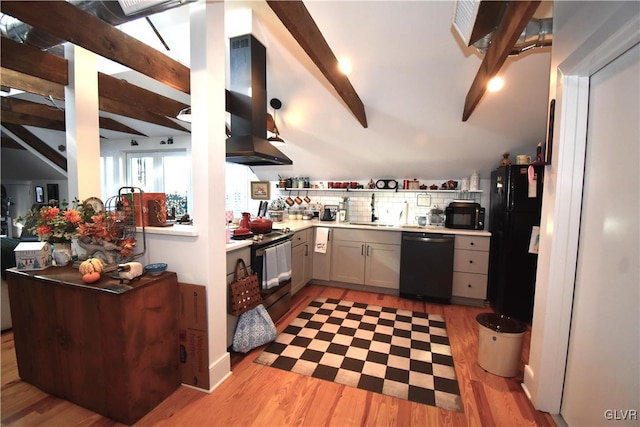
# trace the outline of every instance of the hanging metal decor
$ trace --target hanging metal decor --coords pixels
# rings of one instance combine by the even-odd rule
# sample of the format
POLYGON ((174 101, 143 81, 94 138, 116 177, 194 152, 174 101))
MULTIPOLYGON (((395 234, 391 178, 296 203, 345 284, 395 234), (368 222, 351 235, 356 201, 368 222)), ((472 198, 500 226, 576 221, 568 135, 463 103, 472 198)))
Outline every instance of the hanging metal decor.
POLYGON ((104 202, 104 211, 95 213, 91 218, 91 222, 83 224, 79 227, 78 245, 87 251, 87 256, 101 258, 107 265, 115 265, 128 262, 143 255, 146 251, 146 235, 144 221, 137 227, 136 222, 137 211, 142 211, 143 205, 143 191, 136 187, 121 187, 117 195, 109 198, 104 202), (137 237, 139 230, 142 235, 142 248, 139 244, 137 237))

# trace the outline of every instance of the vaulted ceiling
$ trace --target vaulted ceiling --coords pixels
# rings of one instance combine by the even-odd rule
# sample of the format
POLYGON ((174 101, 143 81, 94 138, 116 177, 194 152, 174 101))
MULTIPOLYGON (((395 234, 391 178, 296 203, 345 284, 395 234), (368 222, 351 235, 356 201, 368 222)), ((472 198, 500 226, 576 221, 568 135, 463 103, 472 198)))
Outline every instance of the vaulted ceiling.
MULTIPOLYGON (((259 176, 272 180, 278 175, 302 175, 322 179, 381 177, 457 178, 476 170, 487 173, 499 160, 503 151, 534 151, 537 141, 544 141, 547 110, 549 47, 506 59, 518 25, 525 25, 540 2, 521 2, 507 37, 494 39, 497 48, 483 56, 462 44, 451 29, 452 1, 396 2, 322 2, 232 1, 224 4, 228 11, 250 7, 262 26, 262 41, 267 48, 268 97, 281 98, 284 108, 277 113, 277 125, 287 144, 282 150, 294 161, 294 166, 254 168, 259 176), (498 95, 484 93, 484 81, 497 71, 505 75, 508 87, 498 95), (337 55, 350 57, 355 71, 348 78, 337 74, 333 63, 337 55), (317 33, 309 33, 315 21, 317 33)), ((188 5, 149 16, 158 34, 138 36, 139 30, 125 28, 134 25, 150 26, 141 19, 123 26, 124 32, 65 2, 1 2, 2 11, 62 40, 70 40, 131 69, 99 75, 100 125, 103 141, 161 136, 189 136, 189 125, 172 118, 189 103, 188 5), (145 43, 158 44, 160 36, 168 46, 150 47, 145 43), (144 43, 127 35, 126 31, 134 32, 144 43)), ((7 135, 24 140, 44 140, 55 149, 64 138, 63 90, 67 80, 66 59, 2 37, 1 84, 25 92, 2 100, 3 149, 9 145, 7 135)), ((58 162, 64 154, 52 149, 51 161, 58 162)))

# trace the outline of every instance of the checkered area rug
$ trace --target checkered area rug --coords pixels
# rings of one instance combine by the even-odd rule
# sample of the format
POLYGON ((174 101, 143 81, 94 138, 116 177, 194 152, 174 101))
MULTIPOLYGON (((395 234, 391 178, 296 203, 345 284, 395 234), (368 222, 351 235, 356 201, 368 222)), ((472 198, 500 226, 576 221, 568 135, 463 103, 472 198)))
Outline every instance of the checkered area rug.
POLYGON ((450 347, 444 320, 442 316, 333 299, 317 298, 297 316, 253 362, 370 391, 455 411, 463 411, 450 347))

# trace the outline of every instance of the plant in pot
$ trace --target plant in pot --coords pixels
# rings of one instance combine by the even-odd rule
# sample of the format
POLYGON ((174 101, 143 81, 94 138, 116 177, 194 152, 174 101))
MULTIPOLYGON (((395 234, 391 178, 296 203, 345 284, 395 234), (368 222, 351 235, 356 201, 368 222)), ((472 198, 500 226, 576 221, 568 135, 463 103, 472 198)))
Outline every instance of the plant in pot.
POLYGON ((28 211, 25 215, 16 218, 16 222, 24 223, 30 233, 35 233, 40 241, 45 241, 53 244, 53 256, 57 266, 63 266, 68 264, 72 260, 71 240, 77 236, 77 228, 82 220, 82 215, 76 204, 70 208, 65 200, 61 201, 62 210, 56 205, 57 201, 52 200, 50 205, 28 211))

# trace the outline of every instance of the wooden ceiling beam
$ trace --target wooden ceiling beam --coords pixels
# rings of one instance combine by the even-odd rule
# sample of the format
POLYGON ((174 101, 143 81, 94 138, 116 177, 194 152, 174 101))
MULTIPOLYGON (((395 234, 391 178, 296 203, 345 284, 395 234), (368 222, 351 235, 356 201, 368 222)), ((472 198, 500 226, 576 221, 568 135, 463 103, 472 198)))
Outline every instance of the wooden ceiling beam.
POLYGON ((5 112, 11 112, 25 114, 53 120, 64 121, 65 118, 64 111, 52 105, 48 105, 21 99, 8 97, 3 97, 1 100, 1 109, 5 112))
POLYGON ((463 114, 462 121, 467 121, 485 93, 487 89, 487 84, 499 71, 504 64, 512 49, 524 29, 533 16, 541 2, 540 0, 528 1, 509 1, 504 15, 494 35, 470 89, 466 97, 463 114))
POLYGON ((103 97, 99 98, 99 109, 102 111, 113 113, 145 122, 189 133, 189 130, 170 119, 165 116, 157 114, 151 111, 103 97))
POLYGON ((302 1, 298 0, 285 1, 277 0, 267 0, 268 4, 303 49, 335 89, 344 102, 364 128, 368 127, 364 105, 348 79, 339 69, 337 59, 302 1))
MULTIPOLYGON (((35 102, 14 98, 3 97, 1 100, 3 114, 2 121, 18 124, 29 125, 51 129, 64 131, 66 128, 64 111, 52 106, 35 102), (20 117, 24 118, 25 122, 15 121, 20 117), (4 114, 9 114, 9 116, 4 116, 4 114)), ((146 135, 113 119, 105 117, 99 117, 99 125, 100 129, 114 131, 131 134, 139 136, 146 136, 146 135)))
POLYGON ((68 61, 61 57, 40 50, 32 46, 14 41, 5 37, 1 37, 0 54, 0 60, 3 67, 7 68, 49 81, 63 85, 68 85, 68 61))
POLYGON ((129 83, 124 80, 113 77, 103 73, 98 73, 98 82, 99 94, 101 98, 107 98, 122 103, 128 104, 152 111, 157 114, 171 117, 175 117, 180 111, 189 105, 129 83))
POLYGON ((6 148, 17 149, 25 150, 27 149, 13 139, 8 136, 4 136, 4 133, 1 139, 0 145, 2 148, 6 148))
MULTIPOLYGON (((26 126, 30 126, 64 132, 66 131, 66 123, 64 119, 64 113, 61 112, 61 118, 48 118, 23 112, 8 111, 3 108, 2 119, 3 125, 8 123, 26 126)), ((103 117, 99 117, 99 129, 104 130, 115 131, 140 136, 148 136, 140 132, 116 121, 110 118, 103 117)))
POLYGON ((45 97, 51 97, 58 100, 64 100, 64 85, 52 82, 13 70, 3 67, 0 68, 0 85, 12 88, 45 97))
POLYGON ((172 59, 96 17, 78 8, 66 1, 5 1, 0 3, 1 11, 56 37, 82 47, 99 55, 121 64, 185 93, 190 93, 190 72, 189 68, 172 59))
POLYGON ((17 137, 24 143, 30 146, 34 150, 65 171, 67 171, 67 159, 54 149, 34 135, 21 125, 10 123, 3 123, 3 126, 17 137))
POLYGON ((2 111, 2 125, 11 124, 42 128, 64 132, 65 130, 65 120, 58 120, 35 116, 29 114, 7 111, 2 111))
MULTIPOLYGON (((25 122, 16 124, 30 125, 64 131, 64 112, 43 104, 12 98, 2 97, 2 122, 15 123, 16 118, 23 117, 25 122), (63 122, 62 128, 56 121, 63 122)), ((190 132, 166 117, 147 111, 141 113, 136 109, 119 102, 110 100, 101 101, 101 97, 100 104, 100 110, 111 113, 121 115, 186 132, 190 132)), ((15 78, 11 82, 13 87, 46 97, 51 89, 55 92, 63 92, 62 86, 18 73, 12 72, 5 73, 3 68, 2 76, 3 82, 6 75, 16 73, 15 78), (26 81, 34 81, 38 85, 12 84, 26 81), (59 91, 55 86, 60 86, 59 91)), ((146 135, 111 118, 99 117, 99 125, 101 129, 122 132, 142 136, 146 135)))
MULTIPOLYGON (((40 80, 34 80, 30 79, 28 84, 15 82, 21 76, 28 75, 56 83, 66 85, 68 81, 67 75, 68 61, 55 55, 40 50, 31 46, 16 42, 2 37, 2 66, 23 74, 10 73, 13 79, 6 83, 12 87, 47 97, 52 86, 40 80), (39 89, 33 92, 35 84, 39 89), (41 64, 47 65, 41 69, 41 64), (10 85, 19 84, 20 87, 10 85)), ((98 79, 99 97, 105 97, 120 103, 129 104, 154 113, 160 116, 175 117, 179 111, 187 107, 188 105, 137 86, 120 79, 98 72, 98 79)), ((105 129, 118 130, 127 128, 123 125, 111 120, 105 129), (108 129, 113 126, 117 129, 108 129)), ((63 99, 64 87, 56 86, 56 98, 63 99)), ((145 135, 132 129, 128 127, 127 133, 133 133, 137 135, 145 135)), ((163 120, 154 124, 166 125, 167 121, 163 120)))
POLYGON ((146 137, 147 135, 117 121, 111 118, 99 116, 99 125, 100 129, 125 133, 133 135, 142 136, 146 137))

